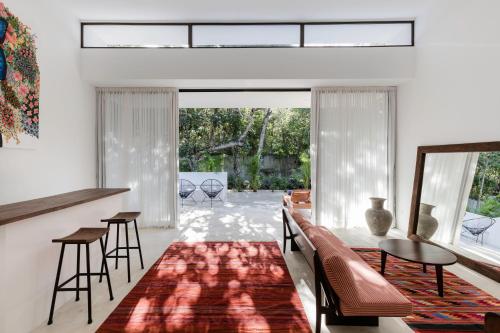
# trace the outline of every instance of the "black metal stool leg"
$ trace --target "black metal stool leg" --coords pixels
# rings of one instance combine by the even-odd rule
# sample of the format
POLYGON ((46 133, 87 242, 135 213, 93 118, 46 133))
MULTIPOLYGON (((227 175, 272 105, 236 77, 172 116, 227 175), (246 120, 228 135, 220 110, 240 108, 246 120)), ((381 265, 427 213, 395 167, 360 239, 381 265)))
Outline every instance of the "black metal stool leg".
POLYGON ((118 250, 119 244, 119 230, 120 224, 116 224, 117 228, 116 245, 116 251, 115 256, 116 254, 115 261, 115 271, 118 267, 118 260, 119 248, 118 250))
POLYGON ((55 283, 53 293, 51 304, 50 312, 49 316, 48 325, 51 325, 53 321, 53 317, 54 309, 59 282, 62 264, 64 255, 65 246, 64 242, 61 248, 59 261, 57 270, 55 283))
MULTIPOLYGON (((106 278, 107 278, 108 290, 109 290, 110 300, 112 300, 114 299, 110 280, 109 271, 106 258, 106 253, 105 246, 104 246, 102 238, 99 239, 102 253, 103 258, 103 262, 102 265, 104 266, 106 278)), ((100 278, 102 278, 102 274, 101 272, 100 278)))
POLYGON ((137 241, 137 244, 139 252, 141 267, 141 269, 144 269, 143 259, 142 255, 142 251, 140 243, 139 236, 136 219, 134 219, 134 224, 137 241))
POLYGON ((129 283, 131 282, 130 269, 130 252, 129 245, 128 228, 128 224, 125 224, 125 228, 126 244, 126 250, 127 268, 128 281, 129 283))
POLYGON ((87 279, 87 283, 88 313, 88 324, 92 324, 92 311, 91 290, 91 279, 90 264, 89 245, 87 242, 86 247, 86 265, 87 273, 86 271, 87 279))
POLYGON ((81 244, 77 244, 77 260, 76 279, 76 297, 75 301, 79 301, 80 297, 79 298, 80 280, 80 250, 81 244))
MULTIPOLYGON (((108 231, 106 234, 104 247, 104 251, 106 252, 108 241, 109 231, 110 227, 110 223, 108 221, 107 225, 108 231)), ((101 274, 99 277, 99 283, 103 282, 102 281, 102 278, 104 266, 104 261, 107 261, 106 254, 104 254, 104 260, 102 264, 101 265, 100 275, 101 274)))

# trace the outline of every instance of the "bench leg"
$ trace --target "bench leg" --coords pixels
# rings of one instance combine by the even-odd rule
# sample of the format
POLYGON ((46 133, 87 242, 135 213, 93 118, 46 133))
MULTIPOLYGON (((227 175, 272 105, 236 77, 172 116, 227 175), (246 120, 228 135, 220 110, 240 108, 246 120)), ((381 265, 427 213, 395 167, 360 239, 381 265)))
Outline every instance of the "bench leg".
POLYGON ((286 253, 287 238, 286 231, 286 225, 284 221, 283 224, 283 253, 286 253))

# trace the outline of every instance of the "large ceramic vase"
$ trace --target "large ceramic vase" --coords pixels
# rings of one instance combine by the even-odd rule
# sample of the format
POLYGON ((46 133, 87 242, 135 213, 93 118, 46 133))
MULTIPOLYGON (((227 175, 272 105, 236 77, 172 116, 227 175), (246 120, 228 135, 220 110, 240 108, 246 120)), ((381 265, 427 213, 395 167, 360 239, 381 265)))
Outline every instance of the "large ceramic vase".
POLYGON ((419 216, 417 230, 417 235, 425 239, 429 239, 433 236, 436 231, 438 227, 438 220, 431 215, 432 211, 435 207, 435 206, 429 204, 421 203, 419 210, 419 216))
POLYGON ((392 216, 391 212, 383 208, 385 198, 374 198, 370 198, 372 204, 372 208, 366 210, 365 215, 368 226, 372 234, 378 236, 385 236, 387 233, 392 223, 393 216, 392 216))

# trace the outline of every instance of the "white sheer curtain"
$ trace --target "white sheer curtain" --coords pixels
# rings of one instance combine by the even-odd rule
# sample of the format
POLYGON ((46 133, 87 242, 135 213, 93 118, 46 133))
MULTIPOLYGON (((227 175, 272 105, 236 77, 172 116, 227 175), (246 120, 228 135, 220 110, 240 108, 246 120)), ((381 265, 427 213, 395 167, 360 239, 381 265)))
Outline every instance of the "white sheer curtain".
POLYGON ((133 211, 137 210, 142 212, 141 221, 141 226, 170 227, 175 227, 177 219, 177 186, 176 182, 177 172, 178 128, 178 93, 176 89, 166 88, 97 88, 98 160, 98 184, 103 187, 130 187, 131 191, 128 197, 128 210, 133 211))
POLYGON ((426 155, 421 197, 421 203, 430 204, 436 206, 431 214, 438 220, 438 228, 432 240, 449 244, 453 243, 462 221, 466 208, 468 197, 471 189, 479 153, 432 153, 426 155))
POLYGON ((395 197, 394 193, 396 89, 392 87, 340 87, 338 88, 316 88, 312 89, 311 140, 313 218, 317 224, 329 227, 352 227, 366 224, 364 213, 370 206, 369 197, 381 197, 389 199, 385 207, 394 213, 395 197))

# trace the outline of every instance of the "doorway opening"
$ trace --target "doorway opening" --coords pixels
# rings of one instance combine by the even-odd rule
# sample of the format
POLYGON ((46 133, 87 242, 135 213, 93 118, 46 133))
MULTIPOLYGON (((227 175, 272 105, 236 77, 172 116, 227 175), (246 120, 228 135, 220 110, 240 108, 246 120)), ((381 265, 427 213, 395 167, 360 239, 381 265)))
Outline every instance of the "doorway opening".
POLYGON ((218 239, 259 239, 275 239, 279 237, 280 223, 280 208, 283 192, 300 188, 310 188, 310 160, 309 156, 310 116, 310 92, 193 92, 181 93, 179 115, 179 195, 181 203, 180 228, 196 228, 197 240, 218 239))

